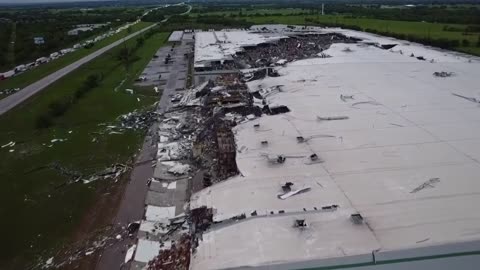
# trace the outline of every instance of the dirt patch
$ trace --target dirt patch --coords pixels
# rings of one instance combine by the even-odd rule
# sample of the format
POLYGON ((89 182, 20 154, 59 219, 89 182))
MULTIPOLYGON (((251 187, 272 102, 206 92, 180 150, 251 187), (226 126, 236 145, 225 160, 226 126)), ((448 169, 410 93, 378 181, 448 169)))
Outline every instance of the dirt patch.
MULTIPOLYGON (((92 243, 92 239, 113 236, 113 239, 123 229, 117 228, 112 224, 118 210, 126 187, 130 178, 131 170, 128 173, 124 174, 118 182, 114 184, 108 183, 103 183, 99 185, 92 204, 88 209, 78 225, 71 238, 71 242, 79 248, 85 246, 85 252, 88 252, 88 243, 92 243)), ((82 270, 88 270, 95 269, 96 264, 103 248, 99 248, 90 255, 86 255, 60 268, 67 270, 71 269, 82 270)), ((62 260, 62 258, 55 258, 55 260, 62 260)))

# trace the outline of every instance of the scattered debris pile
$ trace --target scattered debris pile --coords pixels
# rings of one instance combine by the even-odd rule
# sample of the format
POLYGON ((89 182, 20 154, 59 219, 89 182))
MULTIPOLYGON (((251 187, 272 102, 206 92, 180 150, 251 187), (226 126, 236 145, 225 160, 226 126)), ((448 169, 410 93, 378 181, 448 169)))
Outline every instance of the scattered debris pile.
POLYGON ((236 163, 236 148, 234 136, 232 129, 236 125, 256 118, 262 115, 262 103, 255 102, 255 98, 253 94, 249 92, 247 87, 240 74, 231 74, 218 77, 216 80, 204 84, 201 90, 196 88, 196 103, 200 108, 201 119, 198 120, 198 131, 195 135, 195 139, 193 145, 193 150, 194 158, 201 167, 207 169, 207 177, 204 178, 203 186, 208 186, 228 178, 239 173, 236 163))
MULTIPOLYGON (((159 116, 157 166, 165 166, 165 173, 161 173, 163 180, 173 177, 181 178, 192 176, 192 190, 204 188, 225 180, 239 173, 235 155, 243 149, 237 149, 233 128, 239 124, 253 120, 265 114, 274 115, 290 112, 290 108, 281 104, 275 104, 273 96, 284 91, 284 86, 280 85, 266 88, 259 87, 258 91, 252 93, 247 87, 246 82, 280 75, 274 66, 282 65, 295 60, 317 57, 330 57, 321 53, 334 42, 353 43, 358 41, 336 34, 300 35, 280 40, 276 43, 259 45, 254 48, 247 48, 233 57, 233 61, 223 62, 216 67, 213 63, 213 69, 251 69, 242 73, 221 75, 179 95, 173 96, 171 101, 176 103, 170 110, 159 116)), ((157 226, 155 230, 161 231, 161 235, 155 234, 161 243, 171 242, 171 248, 161 250, 158 256, 148 263, 148 269, 188 269, 191 251, 195 252, 204 232, 215 226, 226 226, 250 217, 244 213, 224 220, 214 220, 215 209, 203 207, 187 210, 187 221, 190 229, 188 234, 172 224, 157 226)), ((313 153, 309 156, 285 156, 281 154, 265 154, 267 160, 280 166, 289 158, 304 158, 310 163, 321 162, 320 157, 313 153)), ((311 190, 308 186, 295 186, 290 182, 282 189, 283 193, 278 194, 278 199, 290 201, 289 198, 311 190)), ((318 121, 348 120, 347 116, 319 116, 318 121)), ((261 141, 263 147, 268 147, 268 141, 261 141)), ((353 96, 344 96, 345 100, 353 99, 353 96)), ((258 129, 260 124, 255 122, 254 128, 258 129)), ((303 138, 304 143, 313 138, 303 138)), ((121 121, 129 119, 128 115, 121 121)), ((185 225, 185 220, 180 225, 185 225)), ((121 128, 125 128, 123 123, 121 128)))
POLYGON ((69 184, 80 182, 87 184, 98 180, 113 179, 115 182, 119 180, 122 175, 132 168, 129 165, 117 163, 102 170, 88 175, 83 174, 80 172, 64 166, 58 162, 54 162, 40 169, 45 168, 49 168, 55 170, 61 175, 66 177, 67 181, 57 186, 56 189, 58 189, 69 184))
POLYGON ((82 175, 80 172, 64 166, 62 165, 57 161, 58 162, 53 162, 47 166, 50 168, 58 172, 60 175, 64 176, 68 179, 70 179, 76 182, 77 181, 81 179, 82 175))
POLYGON ((251 70, 247 70, 244 74, 244 76, 243 80, 247 82, 255 80, 263 79, 266 77, 277 77, 281 75, 277 72, 274 68, 268 67, 264 68, 260 68, 251 70))
POLYGON ((191 233, 194 240, 192 247, 194 251, 198 245, 198 241, 204 231, 205 232, 213 223, 213 217, 214 213, 212 208, 208 208, 205 206, 199 208, 191 209, 190 212, 191 233))
POLYGON ((128 229, 128 226, 115 226, 107 226, 99 229, 86 239, 74 243, 70 243, 63 248, 59 248, 57 253, 52 257, 46 260, 41 258, 31 269, 63 269, 66 267, 74 269, 77 268, 82 258, 90 256, 103 250, 126 238, 131 237, 131 234, 128 229))
POLYGON ((146 130, 157 120, 158 116, 156 112, 152 110, 145 111, 135 111, 122 115, 117 118, 119 125, 106 125, 106 129, 109 134, 120 134, 127 130, 146 130))
POLYGON ((440 178, 432 178, 430 179, 414 189, 409 193, 416 193, 426 188, 434 188, 436 184, 440 182, 440 178))
POLYGON ((255 68, 268 66, 283 65, 289 62, 303 59, 319 57, 326 58, 330 56, 323 53, 323 51, 329 48, 332 43, 356 43, 357 39, 352 38, 336 33, 330 33, 328 34, 302 34, 290 36, 289 38, 284 38, 275 43, 262 44, 258 46, 250 48, 245 48, 245 50, 234 55, 235 66, 241 68, 255 68))
POLYGON ((97 173, 91 175, 82 179, 83 183, 87 184, 94 181, 98 180, 107 179, 113 179, 116 183, 120 177, 122 175, 130 169, 130 167, 124 164, 115 164, 97 173))
POLYGON ((450 77, 454 75, 454 73, 452 72, 440 71, 442 72, 435 72, 434 71, 433 76, 438 77, 447 78, 445 77, 450 77))
POLYGON ((190 235, 184 234, 176 241, 171 243, 171 249, 162 250, 158 256, 148 263, 148 270, 188 270, 190 262, 191 242, 190 235))
POLYGON ((19 91, 21 89, 19 88, 7 88, 9 89, 0 90, 0 95, 9 95, 19 91))

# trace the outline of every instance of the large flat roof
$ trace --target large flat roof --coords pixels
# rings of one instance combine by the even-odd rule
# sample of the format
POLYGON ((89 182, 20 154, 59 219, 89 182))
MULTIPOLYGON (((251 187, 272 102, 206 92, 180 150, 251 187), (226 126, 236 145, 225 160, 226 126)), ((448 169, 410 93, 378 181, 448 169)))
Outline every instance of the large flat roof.
MULTIPOLYGON (((478 58, 432 49, 424 46, 354 31, 336 30, 348 35, 359 36, 374 42, 401 44, 390 51, 362 44, 333 44, 325 53, 333 57, 297 61, 278 69, 281 77, 269 77, 247 83, 251 91, 282 85, 282 91, 268 96, 268 103, 288 106, 288 113, 262 117, 236 126, 234 130, 237 147, 237 166, 242 174, 193 194, 191 207, 206 205, 216 209, 214 220, 222 220, 245 213, 247 219, 221 226, 214 226, 204 235, 192 260, 192 269, 216 269, 270 265, 308 261, 315 261, 314 265, 335 265, 371 261, 373 252, 384 257, 402 258, 416 256, 407 250, 422 248, 430 255, 440 252, 459 251, 458 243, 472 243, 480 239, 480 212, 476 209, 480 202, 480 112, 479 104, 452 94, 479 99, 480 63, 478 58), (292 182, 295 188, 311 187, 310 191, 282 200, 276 196, 282 192, 281 187, 286 182, 292 182), (264 155, 281 155, 287 156, 285 164, 271 164, 264 155), (350 214, 360 213, 366 222, 362 225, 352 224, 350 214), (294 219, 305 219, 309 227, 301 230, 293 226, 294 219), (329 117, 348 116, 347 120, 319 121, 318 117, 329 117), (432 73, 441 71, 453 72, 453 76, 445 78, 435 77, 432 73), (335 211, 320 211, 320 207, 334 204, 340 207, 335 211), (315 152, 324 162, 312 163, 308 157, 315 152), (428 60, 422 61, 410 56, 411 52, 428 60), (353 99, 341 100, 340 95, 353 95, 353 99), (303 136, 307 142, 297 143, 297 136, 303 136), (268 139, 267 147, 260 143, 268 139), (254 210, 258 216, 250 216, 254 210)), ((478 243, 467 247, 479 249, 478 243)))
POLYGON ((168 41, 171 42, 180 42, 182 40, 184 33, 184 31, 173 31, 169 37, 168 41))
POLYGON ((254 46, 259 44, 276 40, 277 40, 283 36, 277 35, 273 36, 253 33, 247 31, 233 30, 227 31, 222 31, 195 32, 195 53, 194 60, 196 66, 201 66, 206 62, 227 60, 231 58, 232 55, 242 50, 246 46, 254 46))

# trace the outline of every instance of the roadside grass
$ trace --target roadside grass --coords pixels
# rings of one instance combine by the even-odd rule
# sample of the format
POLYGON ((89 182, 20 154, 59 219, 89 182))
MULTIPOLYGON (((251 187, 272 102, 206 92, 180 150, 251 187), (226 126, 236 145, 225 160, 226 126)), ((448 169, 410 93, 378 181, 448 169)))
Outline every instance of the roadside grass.
POLYGON ((444 38, 452 40, 458 40, 461 45, 463 40, 468 40, 470 46, 460 46, 454 49, 476 55, 480 55, 480 48, 477 44, 480 33, 473 33, 470 35, 464 35, 460 32, 445 31, 444 28, 446 26, 465 29, 468 25, 455 24, 419 22, 401 21, 358 18, 353 18, 346 16, 326 15, 322 16, 312 15, 306 16, 259 16, 241 17, 251 22, 257 24, 279 23, 284 24, 311 25, 311 22, 306 22, 305 18, 318 21, 322 23, 344 25, 353 25, 361 27, 363 30, 370 29, 381 31, 394 33, 409 34, 422 38, 426 37, 435 38, 444 38))
MULTIPOLYGON (((99 188, 115 184, 110 180, 101 180, 89 184, 77 183, 63 185, 69 180, 54 170, 44 167, 55 162, 73 170, 88 174, 101 170, 117 162, 124 163, 137 153, 144 136, 143 132, 131 131, 121 134, 103 135, 99 134, 105 127, 98 124, 113 123, 119 115, 152 105, 160 97, 152 90, 146 89, 133 95, 126 93, 125 88, 132 88, 134 79, 139 76, 154 54, 168 37, 168 33, 157 33, 146 39, 143 46, 134 53, 139 59, 130 65, 128 77, 124 66, 117 58, 118 53, 124 46, 120 45, 59 80, 37 95, 0 117, 0 145, 13 141, 17 142, 12 153, 6 148, 0 149, 0 215, 4 218, 0 225, 0 230, 4 232, 3 239, 3 248, 0 254, 0 269, 25 269, 37 260, 39 255, 47 256, 67 242, 88 208, 92 206, 92 199, 99 188), (72 96, 77 88, 88 76, 94 74, 102 74, 103 78, 99 86, 93 89, 76 103, 63 115, 54 119, 53 126, 47 129, 35 129, 35 118, 49 109, 50 102, 67 99, 72 96), (54 138, 68 139, 64 142, 50 143, 54 138), (119 91, 113 91, 117 86, 119 91), (123 80, 122 86, 118 87, 123 80)), ((125 43, 129 47, 135 47, 137 41, 133 38, 125 43)))
MULTIPOLYGON (((82 48, 50 62, 16 76, 0 82, 0 90, 12 88, 23 88, 60 69, 84 57, 89 54, 110 44, 128 35, 129 34, 125 30, 117 34, 113 35, 98 42, 92 47, 88 49, 82 48)), ((145 22, 140 22, 132 27, 132 33, 142 29, 151 25, 153 23, 145 22)), ((8 95, 0 95, 0 99, 5 97, 8 95)))

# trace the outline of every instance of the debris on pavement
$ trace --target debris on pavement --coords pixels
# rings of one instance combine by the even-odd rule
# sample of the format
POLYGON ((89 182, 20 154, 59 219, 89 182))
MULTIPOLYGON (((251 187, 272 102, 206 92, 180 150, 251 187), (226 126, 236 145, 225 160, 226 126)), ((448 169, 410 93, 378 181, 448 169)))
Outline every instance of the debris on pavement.
POLYGON ((183 175, 190 171, 190 166, 187 164, 176 163, 176 164, 172 166, 172 167, 168 169, 168 172, 175 175, 183 175))
POLYGON ((125 257, 124 263, 127 263, 133 259, 133 255, 134 255, 136 249, 136 245, 132 245, 127 251, 125 257))
POLYGON ((7 88, 9 89, 0 90, 0 95, 9 95, 14 93, 20 91, 20 88, 7 88))
POLYGON ((161 250, 159 255, 149 262, 147 268, 149 270, 188 270, 190 264, 191 242, 190 235, 185 234, 176 241, 172 243, 170 249, 161 250))

